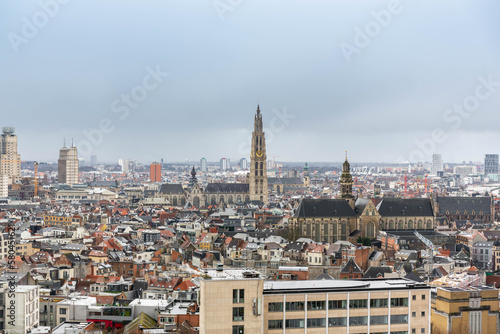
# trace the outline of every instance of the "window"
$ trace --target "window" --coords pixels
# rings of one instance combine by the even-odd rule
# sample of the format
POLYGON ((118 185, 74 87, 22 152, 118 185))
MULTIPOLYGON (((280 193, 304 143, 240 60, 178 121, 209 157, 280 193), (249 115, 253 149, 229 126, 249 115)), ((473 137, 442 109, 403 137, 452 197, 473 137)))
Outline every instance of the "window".
POLYGON ((244 319, 244 308, 242 307, 234 307, 233 310, 233 321, 243 321, 244 319))
POLYGON ((347 301, 345 300, 332 300, 334 301, 329 301, 329 309, 346 309, 347 307, 347 301))
POLYGON ((235 325, 237 326, 233 326, 232 334, 244 334, 244 326, 240 325, 235 325))
POLYGON ((304 302, 286 302, 286 311, 303 311, 304 309, 304 302))
POLYGON ((416 300, 416 295, 413 295, 412 298, 412 300, 416 300))
POLYGON ((308 301, 307 304, 307 309, 310 310, 325 310, 326 308, 326 301, 308 301))
POLYGON ((425 300, 425 294, 422 294, 422 300, 425 300))
POLYGON ((422 311, 421 314, 422 317, 425 317, 425 311, 422 311))
MULTIPOLYGON (((368 321, 368 318, 365 316, 362 316, 358 317, 350 317, 349 320, 349 325, 352 326, 362 326, 367 325, 368 321)), ((391 318, 392 320, 392 315, 391 318)))
POLYGON ((307 319, 307 327, 310 328, 315 328, 326 327, 326 322, 325 318, 309 318, 311 319, 307 319))
POLYGON ((370 307, 373 308, 386 308, 388 305, 388 299, 371 299, 370 302, 370 307))
POLYGON ((304 319, 289 319, 285 320, 285 327, 288 328, 304 328, 304 319))
POLYGON ((408 305, 408 298, 391 298, 391 307, 407 307, 408 305))
POLYGON ((66 318, 60 318, 60 321, 61 323, 66 322, 66 318))
POLYGON ((66 308, 60 308, 60 310, 59 314, 66 314, 67 311, 66 308))
POLYGON ((408 323, 408 315, 406 314, 402 315, 391 315, 391 324, 403 324, 408 323))
POLYGON ((350 300, 349 303, 349 307, 352 308, 367 308, 367 300, 365 299, 360 299, 356 300, 350 300))
POLYGON ((244 303, 244 289, 233 289, 233 303, 244 303))
POLYGON ((283 310, 283 303, 281 302, 273 302, 268 304, 268 308, 269 312, 282 312, 283 310))
POLYGON ((268 325, 268 329, 282 329, 283 327, 283 320, 269 320, 268 325))
POLYGON ((373 325, 383 325, 388 323, 388 317, 386 316, 371 316, 370 319, 370 324, 373 325))
POLYGON ((421 328, 421 333, 425 333, 425 328, 421 328))
POLYGON ((416 334, 416 330, 414 327, 412 330, 412 334, 416 334))
POLYGON ((416 312, 412 312, 412 317, 416 317, 416 312))
POLYGON ((328 326, 331 327, 336 327, 347 326, 347 318, 345 317, 338 317, 336 318, 329 318, 328 321, 328 326))

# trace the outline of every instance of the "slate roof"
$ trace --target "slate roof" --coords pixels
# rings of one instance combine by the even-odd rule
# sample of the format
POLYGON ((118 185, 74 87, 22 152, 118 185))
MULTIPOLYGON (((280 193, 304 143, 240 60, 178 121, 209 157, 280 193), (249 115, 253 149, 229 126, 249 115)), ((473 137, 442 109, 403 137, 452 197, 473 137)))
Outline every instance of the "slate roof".
POLYGON ((88 187, 110 187, 108 188, 118 187, 118 181, 109 181, 101 180, 97 180, 95 181, 91 181, 88 183, 88 187))
POLYGON ((362 273, 362 271, 360 267, 356 264, 352 258, 351 258, 341 270, 340 273, 362 273))
POLYGON ((368 199, 362 198, 358 198, 355 203, 355 212, 359 215, 361 215, 368 204, 370 200, 368 199))
POLYGON ((484 214, 490 214, 491 197, 441 197, 437 196, 437 202, 439 206, 439 214, 446 214, 447 210, 451 214, 456 214, 457 210, 461 214, 472 214, 472 210, 478 215, 481 211, 484 214))
POLYGON ((181 184, 162 184, 162 185, 159 192, 162 194, 184 194, 185 192, 181 184))
POLYGON ((426 217, 433 216, 434 214, 432 206, 430 199, 410 198, 411 199, 389 198, 384 198, 377 207, 378 213, 383 217, 407 216, 412 217, 426 217))
POLYGON ((249 193, 249 184, 245 183, 209 183, 205 189, 205 193, 249 193))
POLYGON ((346 200, 342 199, 302 199, 298 208, 295 213, 294 217, 298 218, 301 217, 308 217, 312 218, 317 217, 357 217, 354 211, 346 200))
POLYGON ((363 278, 373 278, 384 277, 384 274, 389 273, 389 274, 392 273, 392 269, 390 267, 386 266, 371 266, 365 273, 363 276, 363 278))
POLYGON ((299 185, 297 184, 303 185, 303 181, 299 178, 291 177, 293 178, 274 178, 270 177, 269 179, 268 177, 268 185, 278 184, 289 185, 299 185))

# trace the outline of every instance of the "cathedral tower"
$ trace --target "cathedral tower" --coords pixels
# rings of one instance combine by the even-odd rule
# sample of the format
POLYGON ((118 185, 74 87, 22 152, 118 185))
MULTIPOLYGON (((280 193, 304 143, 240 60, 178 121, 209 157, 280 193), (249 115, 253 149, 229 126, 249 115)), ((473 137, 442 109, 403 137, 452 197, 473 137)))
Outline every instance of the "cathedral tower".
POLYGON ((268 202, 268 184, 267 175, 266 158, 267 160, 265 141, 265 134, 263 131, 263 124, 259 104, 257 107, 257 111, 254 122, 254 130, 252 134, 252 142, 250 154, 251 158, 249 178, 249 193, 251 201, 260 201, 265 204, 268 202))
POLYGON ((341 197, 342 199, 346 199, 350 203, 351 207, 354 207, 354 197, 352 193, 352 189, 353 181, 350 171, 350 165, 347 159, 347 151, 346 154, 346 159, 344 163, 343 164, 343 170, 340 178, 341 192, 341 197))

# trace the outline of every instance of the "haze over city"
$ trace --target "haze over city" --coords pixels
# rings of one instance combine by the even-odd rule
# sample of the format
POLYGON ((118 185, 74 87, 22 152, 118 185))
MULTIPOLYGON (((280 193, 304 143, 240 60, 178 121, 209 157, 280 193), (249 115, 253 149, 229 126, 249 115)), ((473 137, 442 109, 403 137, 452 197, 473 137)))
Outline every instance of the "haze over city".
POLYGON ((500 52, 498 40, 500 3, 493 1, 402 1, 392 9, 388 1, 301 1, 275 2, 255 0, 235 2, 224 7, 216 1, 65 1, 48 21, 31 32, 28 26, 42 9, 39 3, 10 0, 0 3, 0 72, 2 126, 14 126, 19 137, 19 151, 26 160, 55 160, 64 138, 69 142, 73 137, 81 155, 87 162, 92 154, 109 163, 123 157, 149 162, 163 158, 167 161, 197 161, 201 156, 216 162, 222 155, 236 159, 247 156, 253 113, 260 102, 268 138, 268 152, 283 161, 341 161, 345 150, 349 150, 351 161, 384 162, 431 160, 432 153, 441 153, 446 162, 481 161, 485 153, 495 152, 500 136, 497 130, 500 74, 500 52), (169 74, 149 83, 157 85, 125 112, 122 97, 141 85, 150 70, 169 74), (446 111, 474 95, 481 80, 490 82, 491 95, 479 101, 479 105, 462 114, 446 111), (109 120, 109 131, 86 151, 87 134, 99 128, 101 120, 109 120), (432 140, 435 128, 443 131, 433 150, 421 149, 418 144, 432 140), (380 22, 378 31, 372 22, 380 22), (276 114, 291 115, 284 119, 276 114))

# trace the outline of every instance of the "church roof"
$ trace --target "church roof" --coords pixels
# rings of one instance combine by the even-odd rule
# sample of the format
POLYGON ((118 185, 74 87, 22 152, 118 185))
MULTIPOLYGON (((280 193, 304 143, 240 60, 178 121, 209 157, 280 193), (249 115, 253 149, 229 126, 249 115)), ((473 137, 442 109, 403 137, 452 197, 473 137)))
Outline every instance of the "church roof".
POLYGON ((293 185, 298 184, 302 185, 303 183, 301 179, 297 177, 285 178, 275 178, 271 177, 269 178, 268 179, 268 183, 269 185, 278 184, 288 185, 292 184, 293 185))
POLYGON ((342 199, 302 199, 300 204, 294 216, 295 218, 304 217, 312 217, 310 218, 319 217, 357 217, 354 211, 346 200, 342 199))
POLYGON ((472 214, 473 210, 478 215, 481 211, 484 214, 490 214, 491 197, 441 197, 437 197, 437 202, 439 206, 439 214, 446 214, 447 210, 451 214, 456 214, 457 210, 461 214, 472 214))
POLYGON ((414 217, 418 216, 425 217, 432 216, 434 215, 431 201, 430 199, 410 198, 412 199, 389 198, 384 198, 377 207, 379 214, 383 217, 405 216, 414 217))
POLYGON ((249 184, 245 183, 209 183, 205 189, 205 193, 249 193, 249 184))
POLYGON ((162 184, 162 185, 159 192, 162 194, 184 194, 185 192, 181 184, 162 184))

